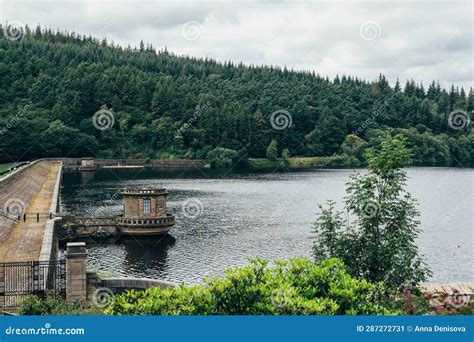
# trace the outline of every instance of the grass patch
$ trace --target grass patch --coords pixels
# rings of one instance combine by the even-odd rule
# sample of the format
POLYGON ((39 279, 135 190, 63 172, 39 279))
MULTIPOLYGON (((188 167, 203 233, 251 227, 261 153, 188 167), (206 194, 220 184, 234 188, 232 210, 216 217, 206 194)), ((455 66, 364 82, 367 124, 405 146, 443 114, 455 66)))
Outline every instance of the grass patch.
POLYGON ((262 158, 249 158, 246 163, 247 164, 245 165, 251 169, 275 169, 279 167, 283 167, 283 163, 280 161, 273 161, 268 159, 262 158))
POLYGON ((13 163, 8 163, 6 164, 0 164, 0 175, 5 174, 9 172, 11 171, 9 170, 17 164, 13 163))
POLYGON ((342 156, 327 156, 323 157, 297 157, 289 158, 289 162, 286 166, 282 160, 273 161, 268 159, 262 158, 251 158, 247 160, 247 166, 252 169, 271 169, 284 168, 292 170, 319 168, 349 167, 356 166, 347 164, 347 160, 342 156))

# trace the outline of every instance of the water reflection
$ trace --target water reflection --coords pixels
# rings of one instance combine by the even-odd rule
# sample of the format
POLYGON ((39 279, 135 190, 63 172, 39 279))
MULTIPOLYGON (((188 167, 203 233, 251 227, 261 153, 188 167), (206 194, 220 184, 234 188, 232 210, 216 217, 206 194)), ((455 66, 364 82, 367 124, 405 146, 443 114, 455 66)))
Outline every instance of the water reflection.
MULTIPOLYGON (((170 249, 175 243, 176 239, 172 236, 168 234, 161 237, 140 237, 122 236, 118 238, 95 239, 85 238, 74 240, 86 242, 88 253, 88 260, 92 266, 93 270, 105 273, 110 276, 126 276, 128 272, 125 273, 121 270, 127 270, 133 272, 140 272, 144 277, 157 278, 166 273, 170 266, 168 262, 168 254, 170 249), (105 269, 98 265, 114 265, 114 267, 105 269)), ((64 251, 65 247, 65 243, 61 243, 60 248, 64 251)))
POLYGON ((126 269, 144 270, 144 276, 158 276, 161 274, 166 272, 169 267, 168 260, 168 254, 169 250, 175 243, 175 238, 169 235, 164 235, 166 236, 145 239, 141 237, 137 238, 131 237, 125 237, 119 240, 119 242, 125 249, 125 253, 123 267, 126 269))

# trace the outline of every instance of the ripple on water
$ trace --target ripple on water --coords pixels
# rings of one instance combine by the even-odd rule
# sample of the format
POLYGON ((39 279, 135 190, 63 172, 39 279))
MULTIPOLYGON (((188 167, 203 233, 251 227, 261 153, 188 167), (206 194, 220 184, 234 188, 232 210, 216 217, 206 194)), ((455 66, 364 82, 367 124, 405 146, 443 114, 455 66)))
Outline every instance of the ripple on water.
MULTIPOLYGON (((88 244, 88 263, 90 268, 116 276, 160 278, 175 282, 197 283, 207 276, 220 275, 230 266, 247 264, 247 257, 259 257, 273 260, 294 257, 309 257, 311 253, 311 226, 319 210, 317 206, 330 199, 341 203, 350 170, 329 170, 299 173, 230 175, 225 178, 206 178, 200 173, 188 174, 152 171, 100 171, 91 176, 82 176, 78 173, 64 175, 61 202, 63 210, 82 215, 115 215, 122 210, 121 196, 117 196, 124 186, 160 184, 169 189, 168 210, 176 216, 177 222, 171 233, 176 241, 151 239, 121 239, 115 242, 88 244), (194 220, 182 214, 183 201, 196 197, 203 205, 203 213, 194 220)), ((417 242, 433 272, 433 281, 472 281, 473 247, 472 239, 473 227, 472 202, 466 201, 473 193, 473 170, 411 168, 409 172, 409 190, 419 202, 423 232, 417 242)))

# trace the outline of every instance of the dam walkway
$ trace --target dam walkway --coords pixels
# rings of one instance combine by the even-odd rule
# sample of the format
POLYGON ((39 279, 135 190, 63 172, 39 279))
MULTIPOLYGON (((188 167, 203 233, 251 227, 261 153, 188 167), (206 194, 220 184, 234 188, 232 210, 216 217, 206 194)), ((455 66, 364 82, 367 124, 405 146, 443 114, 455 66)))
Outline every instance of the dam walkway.
POLYGON ((42 252, 48 255, 54 254, 53 235, 53 229, 48 229, 56 212, 62 164, 58 162, 46 160, 38 160, 4 177, 0 182, 0 262, 15 262, 39 260, 42 252))

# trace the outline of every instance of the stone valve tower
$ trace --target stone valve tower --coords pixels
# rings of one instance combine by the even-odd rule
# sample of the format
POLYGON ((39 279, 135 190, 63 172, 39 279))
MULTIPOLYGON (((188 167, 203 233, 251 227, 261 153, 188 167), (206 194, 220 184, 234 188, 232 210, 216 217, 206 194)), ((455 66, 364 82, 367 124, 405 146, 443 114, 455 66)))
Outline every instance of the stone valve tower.
POLYGON ((144 187, 142 188, 125 188, 123 192, 124 204, 124 211, 122 215, 117 218, 117 227, 124 233, 130 235, 143 236, 158 235, 167 234, 175 223, 174 216, 166 212, 166 200, 168 193, 164 187, 144 187))

